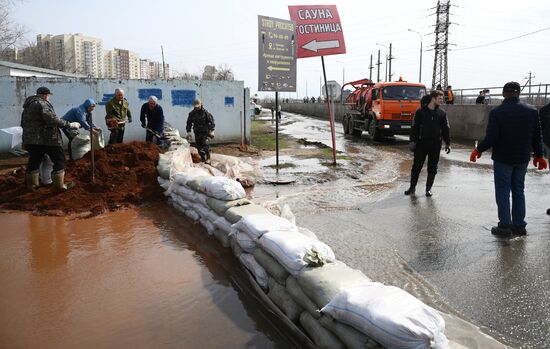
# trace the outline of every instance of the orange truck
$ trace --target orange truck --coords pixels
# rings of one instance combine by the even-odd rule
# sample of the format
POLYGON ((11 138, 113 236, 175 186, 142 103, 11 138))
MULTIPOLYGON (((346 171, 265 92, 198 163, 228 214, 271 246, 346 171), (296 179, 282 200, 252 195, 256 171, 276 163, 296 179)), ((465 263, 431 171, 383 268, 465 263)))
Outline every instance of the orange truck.
POLYGON ((420 100, 426 93, 426 87, 422 84, 403 81, 401 77, 398 81, 373 83, 369 78, 345 83, 342 90, 348 85, 356 89, 345 99, 346 110, 342 120, 345 134, 351 134, 357 137, 361 136, 363 131, 367 131, 372 139, 377 140, 385 136, 402 135, 409 135, 416 110, 420 107, 420 100))

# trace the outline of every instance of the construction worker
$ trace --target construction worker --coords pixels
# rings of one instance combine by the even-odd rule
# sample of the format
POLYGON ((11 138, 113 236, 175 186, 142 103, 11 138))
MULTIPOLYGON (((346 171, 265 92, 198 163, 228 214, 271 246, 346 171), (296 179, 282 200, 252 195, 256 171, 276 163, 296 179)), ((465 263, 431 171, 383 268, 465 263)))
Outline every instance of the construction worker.
POLYGON ((513 233, 519 235, 526 235, 525 221, 526 209, 524 189, 524 181, 531 156, 533 152, 533 165, 540 170, 547 169, 547 163, 543 156, 543 152, 541 136, 541 129, 537 109, 521 102, 519 98, 521 87, 518 82, 509 82, 504 85, 502 94, 504 98, 502 104, 490 111, 485 137, 470 154, 470 161, 475 162, 481 155, 485 151, 492 147, 492 155, 494 176, 495 194, 498 211, 499 224, 491 229, 491 233, 498 236, 508 236, 513 233), (510 205, 510 191, 512 195, 512 205, 510 205))
POLYGON ((411 171, 410 187, 403 194, 410 195, 414 194, 420 173, 427 156, 428 158, 428 173, 425 196, 430 197, 433 195, 431 191, 435 179, 442 143, 442 139, 445 143, 445 152, 450 154, 450 130, 446 114, 440 107, 444 100, 442 91, 438 90, 432 92, 428 95, 430 99, 429 104, 423 104, 415 113, 413 124, 411 129, 410 142, 410 148, 414 153, 413 165, 411 171))
POLYGON ((452 90, 452 86, 448 85, 447 88, 445 95, 445 103, 448 104, 454 104, 454 95, 452 90))
MULTIPOLYGON (((95 131, 96 127, 92 124, 91 126, 89 123, 90 117, 92 113, 95 108, 96 104, 94 100, 90 98, 85 101, 80 106, 72 108, 63 116, 63 119, 72 122, 79 122, 82 127, 89 132, 91 128, 95 131)), ((68 147, 69 158, 73 161, 72 148, 72 141, 79 133, 77 129, 69 129, 63 128, 63 132, 69 140, 68 147)))
POLYGON ((29 190, 33 190, 39 187, 39 169, 46 153, 53 163, 52 182, 53 180, 54 189, 62 191, 75 185, 71 183, 64 184, 65 170, 65 161, 62 146, 62 137, 59 128, 68 128, 77 129, 81 127, 80 122, 70 122, 57 117, 53 107, 49 100, 51 92, 47 87, 41 87, 36 90, 36 95, 28 97, 24 102, 21 120, 21 124, 23 131, 22 139, 24 148, 28 151, 29 156, 26 173, 26 186, 29 190))
POLYGON ((209 138, 214 138, 214 133, 215 123, 212 114, 203 108, 202 102, 198 98, 194 102, 194 109, 189 113, 186 126, 187 138, 190 142, 192 138, 191 128, 193 129, 195 136, 195 145, 199 153, 202 162, 208 162, 210 159, 210 150, 207 142, 209 138))
POLYGON ((146 142, 152 142, 154 137, 156 145, 160 145, 163 134, 164 128, 164 120, 165 120, 162 107, 158 104, 158 100, 156 96, 150 96, 147 103, 144 103, 141 108, 140 115, 141 127, 146 129, 146 136, 145 138, 146 142))
POLYGON ((132 118, 127 99, 124 98, 124 90, 117 88, 115 91, 114 97, 106 103, 106 117, 105 117, 107 126, 111 132, 109 139, 109 144, 122 143, 124 135, 126 121, 131 124, 132 118))

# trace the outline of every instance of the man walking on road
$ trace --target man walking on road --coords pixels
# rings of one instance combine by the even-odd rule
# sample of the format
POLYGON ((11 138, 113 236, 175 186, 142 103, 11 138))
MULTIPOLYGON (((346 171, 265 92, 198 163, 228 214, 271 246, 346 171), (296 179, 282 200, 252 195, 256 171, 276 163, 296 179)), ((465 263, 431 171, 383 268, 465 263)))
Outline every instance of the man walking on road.
POLYGON ((430 100, 428 104, 424 104, 416 111, 413 122, 410 138, 410 148, 414 153, 413 165, 411 171, 410 187, 403 193, 406 195, 414 194, 420 173, 427 156, 428 158, 428 173, 425 196, 430 197, 433 195, 431 190, 435 179, 442 143, 442 139, 445 143, 445 150, 447 154, 451 152, 450 143, 450 130, 446 113, 438 107, 444 103, 443 91, 437 90, 431 92, 429 96, 430 100))
POLYGON ((114 96, 106 105, 106 123, 110 131, 109 144, 122 143, 124 135, 126 120, 130 123, 132 122, 132 117, 127 100, 124 96, 124 90, 117 88, 114 96))
POLYGON ((533 165, 540 170, 547 168, 547 163, 543 156, 541 136, 541 131, 538 114, 534 107, 520 102, 519 97, 521 88, 518 82, 507 82, 503 88, 503 95, 504 99, 501 105, 490 111, 485 137, 473 151, 470 156, 470 161, 474 162, 485 151, 492 147, 492 156, 494 173, 495 193, 499 220, 498 225, 491 229, 492 234, 500 236, 508 236, 513 233, 519 235, 526 235, 525 223, 526 208, 524 190, 525 177, 532 151, 534 154, 533 165), (512 195, 512 206, 510 211, 510 191, 512 195))
POLYGON ((214 138, 214 132, 215 124, 213 116, 204 108, 201 101, 198 99, 194 101, 194 109, 189 113, 186 126, 187 138, 189 142, 192 138, 191 130, 193 129, 195 136, 195 143, 196 147, 199 152, 202 162, 208 162, 210 159, 210 149, 207 142, 208 138, 214 138))

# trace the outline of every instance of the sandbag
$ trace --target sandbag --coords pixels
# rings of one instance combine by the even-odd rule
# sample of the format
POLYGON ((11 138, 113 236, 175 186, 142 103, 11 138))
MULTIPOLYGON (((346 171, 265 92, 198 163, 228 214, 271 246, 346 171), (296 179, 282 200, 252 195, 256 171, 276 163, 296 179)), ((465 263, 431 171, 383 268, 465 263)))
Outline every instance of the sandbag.
MULTIPOLYGON (((82 158, 85 154, 91 150, 90 138, 89 131, 84 132, 80 132, 72 139, 71 146, 72 156, 74 160, 82 158)), ((101 129, 97 129, 97 134, 93 138, 93 144, 94 150, 103 149, 105 145, 104 140, 103 133, 101 129)))
POLYGON ((187 209, 185 212, 186 216, 195 222, 196 222, 200 219, 200 215, 192 209, 187 209))
POLYGON ((234 227, 248 234, 254 238, 260 238, 263 234, 274 231, 282 231, 298 233, 298 228, 286 219, 269 213, 265 214, 254 214, 246 216, 233 225, 234 227))
POLYGON ((342 290, 359 285, 371 282, 371 280, 360 271, 351 268, 338 260, 333 263, 329 263, 320 268, 314 268, 306 267, 299 273, 296 276, 298 283, 305 294, 317 305, 319 309, 323 307, 327 304, 342 290))
POLYGON ((230 247, 231 248, 234 255, 234 256, 238 258, 244 252, 240 246, 237 240, 235 235, 231 235, 233 236, 227 236, 229 237, 229 241, 230 247))
POLYGON ((334 334, 345 344, 347 348, 352 349, 385 349, 375 341, 359 331, 350 326, 340 323, 327 314, 325 314, 319 319, 319 323, 334 334))
POLYGON ((268 287, 269 291, 267 295, 281 310, 292 322, 297 322, 303 310, 290 296, 286 291, 285 287, 276 282, 273 278, 268 278, 268 287))
POLYGON ((213 234, 223 247, 228 248, 230 245, 229 238, 227 233, 219 229, 215 229, 213 233, 213 234))
POLYGON ((266 271, 259 265, 251 254, 246 253, 242 253, 239 257, 239 259, 244 266, 250 271, 256 280, 259 285, 265 290, 268 288, 268 277, 266 271))
POLYGON ((209 196, 221 200, 225 200, 227 201, 241 199, 246 196, 244 189, 240 183, 227 177, 215 176, 209 178, 204 181, 200 187, 201 189, 200 191, 209 196))
POLYGON ((178 185, 171 191, 175 192, 187 201, 191 203, 193 203, 197 201, 197 193, 194 191, 182 185, 178 185))
MULTIPOLYGON (((188 181, 192 179, 193 179, 193 177, 187 173, 183 172, 177 172, 173 174, 172 177, 173 182, 181 186, 186 186, 188 181)), ((162 156, 165 154, 159 154, 162 156)))
POLYGON ((237 242, 242 249, 247 252, 250 253, 254 252, 254 250, 259 247, 258 246, 257 241, 245 233, 239 231, 239 230, 232 228, 231 232, 230 232, 229 236, 234 236, 237 242))
POLYGON ((211 178, 208 176, 197 176, 187 181, 186 186, 191 189, 197 192, 202 192, 200 188, 201 188, 202 184, 206 179, 211 178))
POLYGON ((207 207, 198 202, 196 202, 190 204, 197 213, 203 218, 207 219, 212 223, 218 219, 220 217, 216 215, 216 213, 211 210, 207 207))
POLYGON ((237 222, 244 217, 249 215, 256 214, 266 214, 270 212, 267 209, 259 205, 253 204, 248 204, 250 205, 237 206, 229 208, 225 213, 225 217, 229 222, 233 224, 237 222))
POLYGON ((300 270, 306 266, 320 266, 335 261, 335 257, 331 248, 325 244, 317 240, 308 237, 297 232, 287 231, 272 231, 262 235, 259 242, 263 249, 278 261, 289 273, 293 275, 297 274, 300 270))
POLYGON ((284 286, 286 283, 286 279, 288 278, 289 274, 284 267, 279 264, 275 259, 268 254, 261 248, 256 248, 253 253, 252 253, 258 263, 266 270, 269 275, 273 278, 280 284, 284 286))
MULTIPOLYGON (((162 188, 166 191, 170 186, 171 182, 168 180, 160 176, 158 176, 157 179, 157 181, 162 188)), ((166 196, 166 193, 165 194, 166 196)))
POLYGON ((308 297, 302 290, 298 284, 296 279, 291 275, 287 277, 285 288, 286 286, 287 291, 294 301, 311 314, 315 318, 317 319, 321 317, 318 306, 310 299, 308 297))
POLYGON ((345 345, 334 335, 329 331, 320 325, 318 321, 311 316, 308 311, 304 311, 300 316, 300 323, 306 331, 310 338, 312 338, 317 347, 321 349, 345 349, 345 345))
POLYGON ((322 313, 326 313, 330 315, 337 321, 348 324, 388 348, 419 349, 438 349, 449 348, 447 339, 445 335, 445 322, 439 313, 402 289, 373 282, 349 288, 340 292, 331 302, 321 309, 322 313))
POLYGON ((213 224, 219 229, 225 232, 226 234, 227 235, 231 233, 232 226, 230 222, 225 219, 225 217, 220 217, 214 221, 213 224))
POLYGON ((245 198, 241 199, 228 201, 220 200, 214 198, 208 197, 206 201, 207 201, 207 205, 220 216, 224 216, 225 213, 229 208, 237 206, 247 205, 251 203, 252 202, 245 198))
POLYGON ((193 208, 190 203, 178 195, 174 193, 171 194, 173 195, 170 195, 171 198, 181 206, 186 209, 193 209, 193 208))
POLYGON ((169 179, 170 177, 171 156, 164 154, 160 153, 162 154, 159 154, 159 158, 157 166, 157 171, 160 177, 164 178, 165 179, 169 179))
POLYGON ((200 223, 206 230, 209 235, 213 235, 213 234, 216 229, 212 223, 207 219, 205 218, 201 218, 199 221, 200 223))

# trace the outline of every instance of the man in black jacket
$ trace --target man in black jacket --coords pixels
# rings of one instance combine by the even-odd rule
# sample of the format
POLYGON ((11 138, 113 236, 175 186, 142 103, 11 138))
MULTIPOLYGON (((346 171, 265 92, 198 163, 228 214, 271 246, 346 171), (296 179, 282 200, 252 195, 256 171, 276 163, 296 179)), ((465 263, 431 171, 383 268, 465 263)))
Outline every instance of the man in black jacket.
POLYGON ((202 103, 198 98, 194 102, 194 109, 189 113, 186 126, 187 138, 190 142, 192 138, 191 129, 193 129, 195 136, 195 143, 196 147, 199 152, 202 162, 206 162, 210 160, 210 149, 207 142, 208 138, 214 138, 214 131, 215 125, 213 115, 203 108, 202 103))
POLYGON ((405 191, 404 195, 409 195, 414 194, 420 173, 425 161, 428 156, 428 174, 425 193, 427 197, 433 196, 431 191, 436 175, 440 152, 442 144, 442 139, 445 143, 445 150, 447 154, 451 152, 450 143, 450 130, 446 113, 438 107, 444 103, 444 95, 442 91, 437 90, 431 92, 429 96, 430 100, 428 104, 424 104, 416 111, 413 122, 410 138, 410 148, 414 153, 414 158, 411 173, 410 187, 405 191))
POLYGON ((540 123, 536 109, 519 101, 521 88, 518 82, 507 82, 503 88, 503 95, 504 99, 501 105, 490 111, 485 137, 473 151, 470 156, 470 161, 475 162, 483 152, 491 148, 494 172, 495 193, 498 212, 499 224, 491 229, 492 234, 502 236, 508 236, 512 234, 526 235, 526 223, 524 219, 526 212, 524 189, 525 177, 532 151, 534 155, 533 164, 540 170, 547 168, 547 161, 543 158, 540 123), (510 191, 512 195, 512 206, 510 211, 510 191))

